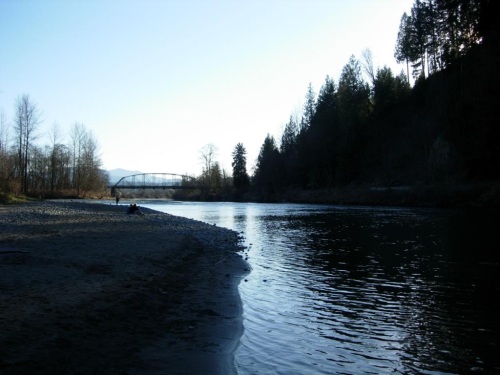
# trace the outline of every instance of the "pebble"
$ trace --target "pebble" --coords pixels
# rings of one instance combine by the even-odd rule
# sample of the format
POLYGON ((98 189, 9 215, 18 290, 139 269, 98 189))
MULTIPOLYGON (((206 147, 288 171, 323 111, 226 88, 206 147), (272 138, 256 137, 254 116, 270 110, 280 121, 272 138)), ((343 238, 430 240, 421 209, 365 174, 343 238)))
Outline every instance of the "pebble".
POLYGON ((28 232, 30 226, 37 226, 39 231, 39 224, 51 217, 58 216, 66 216, 65 220, 71 220, 71 217, 83 217, 91 215, 101 215, 105 220, 108 213, 109 219, 117 222, 135 220, 146 220, 160 227, 161 230, 165 230, 176 234, 192 236, 210 249, 216 249, 220 251, 233 253, 243 251, 242 238, 239 233, 231 230, 191 219, 176 216, 140 207, 145 216, 126 215, 126 206, 118 206, 107 204, 101 204, 94 201, 87 201, 83 202, 63 200, 47 201, 33 202, 17 205, 14 210, 0 211, 0 240, 11 234, 22 234, 28 232), (100 204, 96 210, 91 209, 93 204, 100 204))

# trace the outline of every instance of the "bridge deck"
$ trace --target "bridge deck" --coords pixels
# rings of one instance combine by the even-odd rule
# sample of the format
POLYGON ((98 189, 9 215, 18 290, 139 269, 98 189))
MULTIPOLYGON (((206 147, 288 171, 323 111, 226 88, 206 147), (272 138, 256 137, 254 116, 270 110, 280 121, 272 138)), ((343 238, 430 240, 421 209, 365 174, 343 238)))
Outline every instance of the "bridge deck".
POLYGON ((196 178, 184 175, 169 173, 143 173, 123 177, 118 182, 107 187, 111 189, 112 193, 118 189, 204 189, 204 187, 196 178))
POLYGON ((178 185, 117 185, 108 185, 107 187, 111 189, 202 189, 205 187, 198 186, 192 185, 194 186, 178 185))

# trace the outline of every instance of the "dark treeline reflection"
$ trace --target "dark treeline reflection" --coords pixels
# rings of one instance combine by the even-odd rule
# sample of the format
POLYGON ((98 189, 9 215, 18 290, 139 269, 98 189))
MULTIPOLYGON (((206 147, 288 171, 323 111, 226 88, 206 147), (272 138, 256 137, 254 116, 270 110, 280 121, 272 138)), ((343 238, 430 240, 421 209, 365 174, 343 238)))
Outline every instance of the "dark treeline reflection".
POLYGON ((482 211, 439 212, 430 210, 426 213, 400 210, 388 211, 367 211, 361 215, 356 211, 295 218, 290 227, 310 227, 311 234, 304 240, 314 252, 304 259, 318 276, 308 287, 322 302, 315 304, 319 314, 329 313, 335 323, 331 331, 324 331, 328 338, 341 342, 336 346, 352 351, 354 346, 361 346, 368 356, 381 356, 393 362, 388 367, 399 362, 410 373, 437 371, 449 373, 494 373, 500 368, 497 358, 497 346, 500 329, 496 317, 500 313, 498 268, 500 255, 496 248, 499 239, 495 227, 495 214, 482 211), (398 354, 391 360, 391 351, 398 354))

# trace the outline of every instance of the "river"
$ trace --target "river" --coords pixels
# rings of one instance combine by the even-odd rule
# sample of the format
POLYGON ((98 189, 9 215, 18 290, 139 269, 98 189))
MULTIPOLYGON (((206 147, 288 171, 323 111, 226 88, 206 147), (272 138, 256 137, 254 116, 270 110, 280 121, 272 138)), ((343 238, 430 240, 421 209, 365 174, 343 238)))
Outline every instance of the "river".
POLYGON ((241 232, 245 239, 245 256, 252 269, 239 286, 243 303, 245 331, 234 357, 239 374, 492 374, 500 374, 500 257, 498 253, 499 212, 486 211, 356 207, 292 204, 140 202, 145 207, 214 224, 241 232))

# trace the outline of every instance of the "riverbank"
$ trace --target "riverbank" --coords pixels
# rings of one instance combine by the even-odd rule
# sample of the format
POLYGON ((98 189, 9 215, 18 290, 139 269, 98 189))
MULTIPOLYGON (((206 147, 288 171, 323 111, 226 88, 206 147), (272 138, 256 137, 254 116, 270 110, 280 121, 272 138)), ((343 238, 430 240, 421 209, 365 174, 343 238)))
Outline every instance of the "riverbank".
POLYGON ((158 373, 181 374, 229 374, 235 372, 233 355, 242 332, 242 307, 237 287, 248 266, 239 254, 238 235, 234 232, 191 220, 143 209, 144 216, 125 214, 126 206, 120 206, 74 202, 32 202, 21 204, 0 206, 0 326, 2 333, 0 344, 0 373, 5 374, 33 373, 42 374, 149 374, 158 373))
POLYGON ((276 196, 278 200, 297 203, 322 203, 359 206, 386 206, 409 207, 462 208, 500 208, 500 183, 482 184, 442 185, 397 186, 389 187, 378 187, 357 185, 343 188, 310 190, 294 189, 287 190, 276 196))

